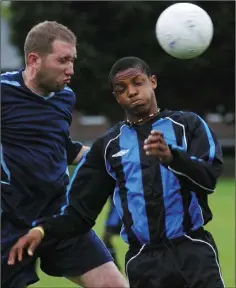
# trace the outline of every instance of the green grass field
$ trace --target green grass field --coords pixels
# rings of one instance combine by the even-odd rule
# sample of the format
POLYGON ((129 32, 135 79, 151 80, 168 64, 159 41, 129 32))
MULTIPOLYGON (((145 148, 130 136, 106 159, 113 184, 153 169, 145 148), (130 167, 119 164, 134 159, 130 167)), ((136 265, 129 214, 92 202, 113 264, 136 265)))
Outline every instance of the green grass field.
MULTIPOLYGON (((214 217, 212 221, 207 225, 207 229, 212 233, 216 241, 219 250, 222 273, 224 278, 225 284, 227 288, 231 288, 235 287, 235 222, 235 180, 231 179, 223 179, 218 184, 216 192, 209 197, 210 205, 212 209, 214 217)), ((41 281, 29 287, 46 287, 62 287, 66 288, 73 287, 78 287, 66 280, 60 278, 50 277, 44 274, 39 269, 38 273, 41 281)), ((118 252, 118 260, 122 267, 124 267, 124 256, 128 247, 118 236, 113 239, 118 252)), ((98 219, 95 230, 99 236, 101 236, 104 228, 103 224, 107 213, 107 207, 105 207, 98 219)))

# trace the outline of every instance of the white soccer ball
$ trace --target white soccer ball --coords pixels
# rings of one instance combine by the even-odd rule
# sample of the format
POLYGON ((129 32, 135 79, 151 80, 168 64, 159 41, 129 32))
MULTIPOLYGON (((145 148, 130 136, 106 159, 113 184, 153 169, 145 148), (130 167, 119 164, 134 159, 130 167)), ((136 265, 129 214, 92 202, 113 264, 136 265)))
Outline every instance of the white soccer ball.
POLYGON ((196 57, 203 53, 209 46, 211 42, 213 35, 213 24, 211 19, 207 13, 203 9, 198 6, 194 4, 188 3, 177 3, 170 6, 162 12, 157 21, 155 30, 157 39, 161 47, 169 54, 177 58, 184 59, 188 59, 196 57))

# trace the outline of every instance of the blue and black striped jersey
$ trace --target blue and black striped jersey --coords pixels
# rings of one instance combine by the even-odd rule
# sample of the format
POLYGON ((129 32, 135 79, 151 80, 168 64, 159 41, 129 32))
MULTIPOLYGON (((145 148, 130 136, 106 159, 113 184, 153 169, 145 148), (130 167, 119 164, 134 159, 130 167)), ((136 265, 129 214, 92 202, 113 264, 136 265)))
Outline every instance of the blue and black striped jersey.
POLYGON ((59 92, 47 97, 43 97, 34 93, 25 86, 22 76, 22 70, 18 71, 1 74, 1 184, 6 187, 2 191, 2 208, 4 212, 14 213, 17 218, 23 219, 28 223, 45 213, 49 215, 52 214, 52 206, 53 201, 65 194, 66 188, 69 182, 67 170, 68 163, 72 162, 81 148, 81 144, 72 142, 69 136, 69 129, 72 118, 72 108, 75 102, 75 96, 72 90, 68 87, 59 92), (11 191, 11 193, 3 193, 7 190, 11 191), (12 192, 14 187, 15 193, 12 192))
MULTIPOLYGON (((196 230, 211 220, 212 214, 208 204, 208 195, 213 192, 222 170, 222 154, 220 146, 214 133, 202 118, 191 112, 186 112, 162 110, 158 116, 143 125, 136 125, 130 126, 124 122, 120 122, 94 143, 83 166, 78 171, 70 191, 70 204, 65 211, 65 219, 69 217, 74 219, 74 226, 71 225, 69 234, 88 229, 94 224, 96 218, 110 194, 115 191, 114 199, 117 210, 124 223, 122 234, 123 240, 131 244, 137 244, 156 243, 162 239, 171 239, 176 238, 192 230, 196 230), (155 156, 147 156, 143 149, 144 141, 152 130, 159 130, 163 132, 163 136, 173 153, 173 160, 168 166, 159 162, 155 156)), ((61 238, 63 231, 56 233, 56 219, 54 223, 49 221, 45 226, 48 232, 56 234, 61 238)))

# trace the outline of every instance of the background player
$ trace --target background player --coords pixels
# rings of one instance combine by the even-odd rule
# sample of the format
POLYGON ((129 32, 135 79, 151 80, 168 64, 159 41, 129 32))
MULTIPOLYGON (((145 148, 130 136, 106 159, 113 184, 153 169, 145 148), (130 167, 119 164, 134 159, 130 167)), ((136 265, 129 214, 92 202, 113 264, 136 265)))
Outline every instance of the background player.
POLYGON ((117 211, 115 206, 113 202, 113 198, 111 196, 109 199, 110 205, 109 210, 105 224, 104 232, 102 238, 104 243, 112 256, 117 267, 120 269, 120 267, 118 263, 117 255, 115 246, 113 243, 113 237, 119 235, 121 230, 122 222, 117 211))

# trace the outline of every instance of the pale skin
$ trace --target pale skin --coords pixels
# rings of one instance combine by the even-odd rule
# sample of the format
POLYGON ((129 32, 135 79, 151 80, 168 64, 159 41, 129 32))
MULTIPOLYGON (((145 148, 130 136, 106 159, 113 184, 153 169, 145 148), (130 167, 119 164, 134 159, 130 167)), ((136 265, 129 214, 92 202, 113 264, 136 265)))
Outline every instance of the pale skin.
MULTIPOLYGON (((69 83, 74 73, 74 62, 77 57, 77 53, 76 49, 75 44, 66 42, 59 40, 55 40, 52 44, 52 49, 51 53, 41 55, 35 52, 30 52, 26 59, 26 68, 23 74, 25 85, 35 93, 41 96, 48 96, 52 92, 60 91, 62 89, 69 83)), ((73 166, 79 163, 83 155, 90 147, 84 146, 82 148, 73 161, 73 166)))
MULTIPOLYGON (((48 54, 40 55, 37 53, 33 52, 28 55, 26 59, 26 68, 23 75, 25 85, 35 93, 41 96, 48 96, 52 92, 61 91, 69 82, 74 73, 74 61, 76 58, 76 49, 75 44, 69 43, 59 40, 55 40, 52 44, 52 51, 48 54)), ((66 277, 71 281, 81 286, 90 288, 94 287, 101 288, 115 288, 119 287, 123 288, 130 287, 124 277, 119 271, 113 262, 108 262, 87 272, 82 275, 74 277, 66 277)), ((27 255, 32 256, 37 245, 39 245, 43 238, 41 232, 37 230, 31 230, 28 234, 18 240, 18 241, 14 246, 9 255, 8 265, 15 265, 15 258, 13 255, 17 256, 19 262, 22 262, 22 255, 23 247, 26 247, 28 242, 28 238, 33 240, 33 246, 29 247, 27 255)), ((78 164, 84 153, 90 148, 84 145, 75 158, 72 164, 78 164)))
MULTIPOLYGON (((120 272, 116 266, 113 262, 108 262, 85 273, 81 276, 73 277, 67 277, 67 279, 71 281, 84 287, 93 288, 91 287, 102 288, 118 288, 116 287, 124 288, 128 288, 129 284, 125 278, 120 272)), ((23 252, 25 248, 28 248, 26 253, 30 256, 33 256, 36 248, 40 244, 44 237, 42 232, 36 229, 32 229, 27 234, 20 238, 16 244, 12 248, 10 252, 9 256, 8 265, 15 265, 16 258, 20 263, 23 259, 23 252)))

